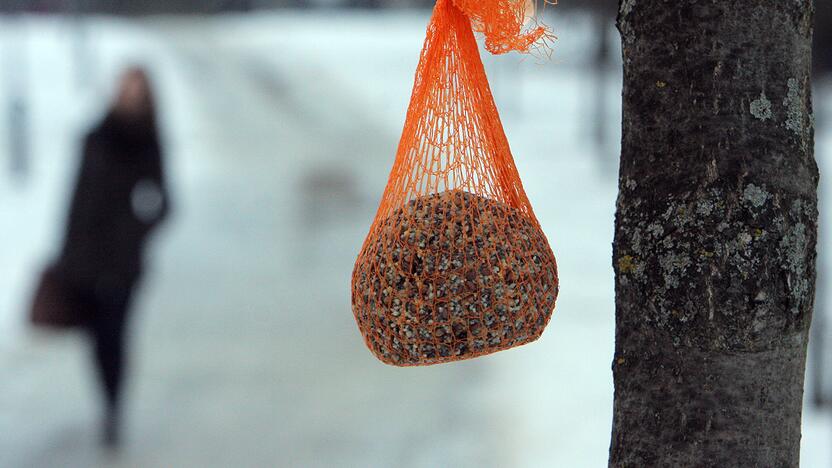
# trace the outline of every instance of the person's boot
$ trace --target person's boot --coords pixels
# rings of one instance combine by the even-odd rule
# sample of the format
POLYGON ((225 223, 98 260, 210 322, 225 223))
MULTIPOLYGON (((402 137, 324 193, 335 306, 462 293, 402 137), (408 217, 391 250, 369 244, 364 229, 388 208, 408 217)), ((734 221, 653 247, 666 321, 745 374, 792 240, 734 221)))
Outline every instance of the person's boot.
POLYGON ((118 448, 120 444, 120 423, 117 411, 113 409, 109 409, 103 419, 102 424, 101 442, 103 447, 112 450, 114 450, 118 448))

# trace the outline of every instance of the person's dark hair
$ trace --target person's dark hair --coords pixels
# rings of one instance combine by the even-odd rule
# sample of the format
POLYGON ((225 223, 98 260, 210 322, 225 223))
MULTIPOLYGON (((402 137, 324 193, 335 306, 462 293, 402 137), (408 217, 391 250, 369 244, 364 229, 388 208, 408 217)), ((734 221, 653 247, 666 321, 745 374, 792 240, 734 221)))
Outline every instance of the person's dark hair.
POLYGON ((149 76, 143 68, 136 66, 129 66, 122 74, 119 82, 119 86, 105 121, 121 129, 121 133, 130 138, 136 138, 153 140, 157 139, 156 114, 156 109, 152 86, 149 76))

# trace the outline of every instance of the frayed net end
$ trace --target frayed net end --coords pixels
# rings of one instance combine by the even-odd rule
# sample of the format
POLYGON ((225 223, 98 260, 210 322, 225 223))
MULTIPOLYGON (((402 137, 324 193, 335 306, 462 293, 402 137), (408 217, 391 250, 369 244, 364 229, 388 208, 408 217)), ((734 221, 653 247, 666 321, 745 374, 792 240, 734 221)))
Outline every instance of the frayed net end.
MULTIPOLYGON (((485 47, 491 53, 497 55, 513 51, 544 56, 550 56, 552 44, 556 38, 551 29, 540 21, 540 16, 536 14, 535 0, 453 0, 454 4, 470 18, 474 31, 484 34, 485 40, 485 47)), ((544 0, 544 5, 556 3, 550 0, 544 0)))

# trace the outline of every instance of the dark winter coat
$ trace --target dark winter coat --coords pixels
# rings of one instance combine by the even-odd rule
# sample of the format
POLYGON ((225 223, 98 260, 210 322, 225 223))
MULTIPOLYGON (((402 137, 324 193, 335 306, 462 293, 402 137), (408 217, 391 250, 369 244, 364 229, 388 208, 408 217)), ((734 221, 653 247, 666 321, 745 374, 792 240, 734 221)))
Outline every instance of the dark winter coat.
POLYGON ((83 158, 70 208, 65 239, 59 265, 69 280, 78 285, 94 288, 130 288, 140 277, 142 270, 143 248, 149 234, 168 213, 168 195, 165 187, 160 147, 154 121, 150 119, 139 121, 126 119, 112 113, 86 137, 83 148, 83 158))

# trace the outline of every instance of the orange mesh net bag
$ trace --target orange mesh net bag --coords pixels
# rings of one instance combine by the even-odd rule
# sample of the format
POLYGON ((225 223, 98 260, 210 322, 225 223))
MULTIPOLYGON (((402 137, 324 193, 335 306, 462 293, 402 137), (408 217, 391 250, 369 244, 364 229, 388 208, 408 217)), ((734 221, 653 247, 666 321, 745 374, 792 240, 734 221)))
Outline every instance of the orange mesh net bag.
POLYGON ((487 48, 496 54, 514 50, 524 52, 549 33, 543 26, 523 31, 527 0, 437 0, 428 30, 398 151, 380 206, 356 262, 352 278, 352 310, 368 347, 382 362, 398 366, 423 365, 473 358, 537 340, 550 319, 558 292, 558 279, 555 258, 524 191, 483 68, 473 30, 484 33, 487 48))

